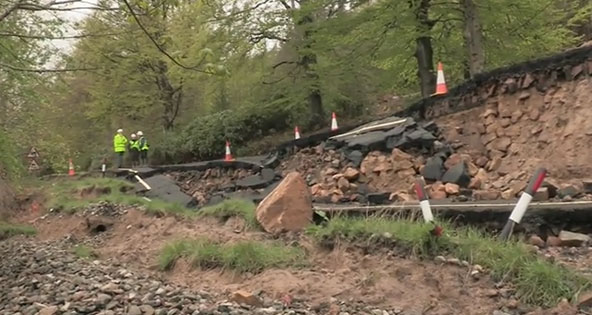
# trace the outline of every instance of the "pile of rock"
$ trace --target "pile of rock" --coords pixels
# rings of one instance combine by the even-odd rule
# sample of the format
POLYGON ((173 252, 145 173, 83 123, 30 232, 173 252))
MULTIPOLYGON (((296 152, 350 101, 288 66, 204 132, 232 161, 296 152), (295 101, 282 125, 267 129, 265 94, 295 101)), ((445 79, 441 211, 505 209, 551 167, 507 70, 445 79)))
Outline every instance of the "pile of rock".
POLYGON ((236 189, 235 181, 243 179, 253 175, 252 170, 240 169, 234 169, 212 168, 202 172, 198 171, 176 172, 172 172, 171 174, 180 187, 182 191, 191 196, 197 201, 197 205, 200 206, 207 204, 212 195, 218 192, 228 192, 235 191, 236 189))
POLYGON ((129 315, 222 314, 332 314, 330 309, 335 305, 339 311, 354 314, 401 314, 401 310, 385 310, 360 304, 352 305, 335 301, 333 305, 328 304, 311 307, 287 295, 279 301, 260 295, 243 294, 249 299, 237 299, 237 294, 227 297, 222 297, 210 292, 192 290, 163 281, 157 278, 132 271, 114 262, 106 262, 85 260, 74 257, 69 250, 64 249, 64 244, 35 243, 21 240, 9 240, 0 243, 0 255, 6 259, 0 260, 0 308, 0 314, 49 315, 99 314, 106 315, 125 314, 129 315))
POLYGON ((124 205, 112 203, 107 201, 98 201, 100 202, 89 204, 79 213, 83 216, 105 216, 109 217, 118 216, 126 214, 129 207, 124 205))

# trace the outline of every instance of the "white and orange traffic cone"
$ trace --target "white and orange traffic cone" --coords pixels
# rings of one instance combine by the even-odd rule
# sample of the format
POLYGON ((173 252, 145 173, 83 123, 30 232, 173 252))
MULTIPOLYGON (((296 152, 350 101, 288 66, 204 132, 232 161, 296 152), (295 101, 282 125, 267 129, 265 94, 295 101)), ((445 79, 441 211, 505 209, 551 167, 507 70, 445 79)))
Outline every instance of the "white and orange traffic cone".
POLYGON ((300 135, 300 134, 298 126, 295 126, 294 130, 295 140, 297 140, 301 138, 300 135))
POLYGON ((331 127, 331 131, 333 131, 338 130, 338 126, 335 112, 332 112, 331 127))
POLYGON ((69 176, 73 176, 75 175, 75 171, 74 166, 72 160, 73 159, 69 159, 69 169, 68 174, 69 176))
POLYGON ((435 95, 442 95, 447 94, 448 90, 446 85, 445 80, 443 69, 443 66, 441 62, 438 63, 437 75, 436 90, 434 94, 435 95))
POLYGON ((230 142, 228 141, 226 141, 225 151, 225 161, 233 161, 233 159, 230 148, 230 142))

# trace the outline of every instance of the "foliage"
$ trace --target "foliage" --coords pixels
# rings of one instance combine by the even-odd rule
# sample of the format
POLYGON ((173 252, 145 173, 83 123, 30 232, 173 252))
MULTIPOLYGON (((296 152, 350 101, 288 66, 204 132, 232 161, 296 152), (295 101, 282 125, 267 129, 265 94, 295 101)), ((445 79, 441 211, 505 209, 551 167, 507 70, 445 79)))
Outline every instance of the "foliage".
POLYGON ((590 280, 563 267, 541 259, 535 253, 522 243, 516 241, 502 242, 472 228, 455 228, 448 224, 441 224, 444 228, 444 233, 441 237, 435 238, 428 233, 434 225, 404 219, 396 220, 380 217, 358 218, 349 218, 339 217, 330 220, 326 226, 313 226, 308 229, 307 233, 322 242, 342 240, 376 245, 382 243, 395 244, 408 251, 423 255, 438 255, 447 254, 488 268, 495 279, 513 282, 516 287, 518 295, 524 302, 548 307, 553 306, 563 298, 573 299, 577 293, 591 285, 590 280))
POLYGON ((229 199, 231 200, 226 200, 218 204, 206 207, 199 210, 198 215, 203 216, 215 217, 220 219, 225 220, 231 217, 238 217, 244 219, 249 228, 254 228, 258 226, 255 214, 256 207, 251 201, 238 199, 229 199))
POLYGON ((18 235, 35 235, 37 232, 35 228, 31 226, 26 225, 14 224, 0 221, 0 239, 4 239, 10 237, 18 235))
POLYGON ((81 244, 74 246, 73 250, 72 250, 75 255, 79 258, 85 259, 97 257, 97 256, 93 249, 85 245, 81 244))
MULTIPOLYGON (((46 171, 65 171, 69 157, 81 168, 97 167, 97 160, 111 156, 112 138, 116 129, 123 127, 127 135, 142 129, 151 143, 153 161, 209 159, 222 156, 224 140, 230 140, 234 149, 248 154, 254 140, 292 129, 295 124, 308 131, 327 124, 329 111, 338 111, 342 120, 375 113, 378 98, 388 95, 416 95, 418 90, 418 66, 414 56, 418 37, 429 37, 434 53, 432 64, 443 61, 448 83, 452 85, 465 79, 468 58, 463 32, 463 9, 459 2, 407 1, 310 0, 284 1, 246 0, 185 1, 165 0, 160 2, 103 0, 97 5, 118 8, 114 10, 95 10, 76 26, 81 35, 66 56, 46 42, 64 34, 68 24, 48 11, 42 14, 20 8, 0 22, 0 127, 22 152, 35 145, 41 152, 46 171), (429 28, 419 22, 417 12, 420 3, 428 3, 429 28), (74 69, 85 71, 29 71, 51 66, 61 70, 74 69)), ((560 1, 554 0, 474 0, 482 28, 485 68, 489 69, 556 52, 574 45, 583 37, 590 38, 590 3, 579 0, 560 1)), ((5 12, 12 4, 0 3, 0 12, 5 12)))
POLYGON ((305 256, 303 251, 296 247, 289 247, 284 245, 263 243, 254 241, 243 241, 233 244, 219 244, 207 239, 197 239, 193 240, 180 240, 168 244, 163 248, 159 257, 159 266, 164 270, 171 269, 179 258, 186 258, 193 265, 204 269, 219 268, 228 269, 243 273, 247 272, 258 273, 266 269, 274 267, 281 267, 298 266, 304 263, 305 256))

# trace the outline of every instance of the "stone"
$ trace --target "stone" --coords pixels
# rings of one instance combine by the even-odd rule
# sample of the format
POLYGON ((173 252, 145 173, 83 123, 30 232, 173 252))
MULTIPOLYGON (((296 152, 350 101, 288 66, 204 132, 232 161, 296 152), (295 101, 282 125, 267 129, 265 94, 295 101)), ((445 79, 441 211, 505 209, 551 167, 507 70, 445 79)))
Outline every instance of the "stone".
POLYGON ((389 200, 390 194, 386 193, 370 193, 366 196, 369 203, 378 205, 382 204, 386 204, 389 200))
POLYGON ((564 230, 560 232, 558 237, 561 241, 561 245, 563 246, 572 247, 579 247, 588 244, 591 240, 590 236, 584 234, 567 231, 564 230))
POLYGON ((120 290, 119 286, 116 284, 111 282, 106 285, 102 286, 100 290, 103 292, 108 293, 118 293, 120 290))
POLYGON ((493 143, 493 147, 497 150, 504 152, 508 152, 507 151, 509 147, 512 143, 511 139, 508 137, 500 137, 502 138, 497 138, 493 143))
POLYGON ((364 156, 362 152, 357 150, 355 150, 348 152, 346 155, 346 159, 348 159, 355 167, 359 167, 362 162, 362 161, 364 158, 364 156))
POLYGON ((473 192, 473 198, 475 198, 475 200, 495 200, 499 198, 501 194, 497 191, 487 190, 476 190, 474 191, 473 192))
POLYGON ((536 246, 540 248, 541 248, 545 247, 546 243, 537 235, 531 235, 528 240, 528 244, 536 246))
POLYGON ((514 124, 514 123, 518 122, 523 115, 523 112, 519 109, 515 111, 511 114, 510 122, 514 124))
POLYGON ((439 156, 429 157, 424 168, 422 172, 423 177, 427 180, 431 180, 436 181, 441 179, 444 174, 445 170, 442 159, 439 156))
POLYGON ((473 178, 472 178, 469 184, 468 188, 472 189, 476 189, 478 190, 482 188, 482 183, 480 179, 475 177, 473 178))
POLYGON ((557 195, 558 197, 563 199, 564 198, 569 197, 573 198, 579 195, 580 193, 579 189, 572 185, 567 185, 561 188, 557 191, 557 195))
POLYGON ((566 299, 562 299, 558 304, 558 305, 551 309, 546 311, 544 315, 575 315, 579 312, 577 312, 577 308, 569 303, 566 299))
POLYGON ((111 296, 107 294, 101 293, 100 292, 97 296, 96 300, 97 304, 101 305, 105 305, 111 300, 111 296))
POLYGON ((462 187, 466 188, 469 184, 471 179, 468 173, 467 167, 464 161, 456 165, 448 170, 442 177, 442 182, 447 183, 454 183, 462 187))
POLYGON ((531 95, 531 94, 527 92, 524 92, 520 93, 520 94, 518 98, 520 100, 524 100, 528 99, 531 95))
POLYGON ((489 159, 488 158, 484 156, 481 156, 475 160, 475 164, 479 167, 485 167, 489 161, 489 159))
POLYGON ((132 305, 130 306, 129 306, 126 314, 129 315, 142 315, 142 311, 141 310, 138 306, 132 305))
POLYGON ((527 73, 524 78, 522 82, 521 88, 524 89, 526 89, 530 87, 534 81, 534 79, 531 74, 527 73))
POLYGON ((490 171, 495 171, 501 166, 502 160, 500 157, 494 157, 489 163, 487 166, 487 170, 490 171))
POLYGON ((458 195, 459 193, 460 188, 459 185, 452 183, 448 183, 444 185, 445 187, 445 192, 449 195, 458 195))
POLYGON ((406 202, 413 201, 414 199, 409 193, 402 191, 398 191, 400 192, 394 192, 389 196, 389 200, 394 201, 402 202, 406 202))
POLYGON ((230 300, 236 303, 258 307, 264 306, 261 300, 257 297, 251 293, 243 290, 239 290, 239 291, 234 292, 230 300))
POLYGON ((348 180, 344 177, 341 177, 337 182, 337 186, 340 190, 344 192, 348 190, 350 185, 348 180))
POLYGON ((514 198, 515 196, 515 195, 512 189, 506 189, 508 190, 504 190, 501 194, 501 198, 505 200, 509 200, 514 198))
MULTIPOLYGON (((551 178, 546 178, 541 186, 547 188, 547 189, 549 193, 549 197, 552 198, 556 197, 559 189, 559 185, 558 182, 551 178)), ((525 186, 524 189, 526 186, 525 184, 525 186)))
POLYGON ((586 179, 582 180, 583 189, 585 193, 592 194, 592 179, 586 179))
POLYGON ((539 108, 534 108, 530 110, 528 115, 530 120, 537 121, 539 118, 541 113, 540 112, 538 109, 539 108))
POLYGON ((443 200, 447 198, 447 195, 445 191, 431 191, 429 195, 430 195, 430 199, 437 200, 443 200))
POLYGON ((298 172, 290 172, 285 177, 275 189, 261 201, 256 210, 256 218, 266 232, 275 234, 287 231, 299 231, 303 229, 311 223, 313 215, 312 206, 312 197, 305 182, 298 172))
POLYGON ((534 195, 533 198, 534 201, 545 201, 549 199, 549 192, 547 187, 540 187, 534 195))
POLYGON ((500 126, 504 128, 505 128, 511 125, 511 119, 505 118, 504 118, 500 120, 500 126))
POLYGON ((58 311, 58 307, 56 306, 50 306, 42 308, 39 312, 38 315, 53 315, 57 313, 58 311))
POLYGON ((351 167, 348 167, 343 174, 343 175, 347 180, 352 181, 356 180, 359 176, 360 172, 356 169, 351 167))
POLYGON ((587 291, 587 292, 580 293, 578 297, 578 307, 581 308, 588 308, 592 307, 592 293, 591 291, 587 291))
POLYGON ((548 236, 546 241, 546 245, 549 247, 556 247, 561 246, 561 239, 555 236, 548 236))
POLYGON ((334 168, 330 167, 325 170, 325 175, 330 176, 334 175, 338 173, 338 170, 334 168))

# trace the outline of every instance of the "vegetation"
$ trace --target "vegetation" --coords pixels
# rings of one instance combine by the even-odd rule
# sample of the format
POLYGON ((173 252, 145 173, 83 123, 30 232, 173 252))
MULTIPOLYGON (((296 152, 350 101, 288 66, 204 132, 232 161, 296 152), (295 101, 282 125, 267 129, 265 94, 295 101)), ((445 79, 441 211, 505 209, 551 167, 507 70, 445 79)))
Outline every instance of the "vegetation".
MULTIPOLYGON (((73 158, 78 168, 98 167, 102 158, 111 156, 111 140, 115 130, 123 126, 127 134, 143 129, 151 143, 153 161, 202 159, 223 156, 224 140, 230 140, 236 150, 245 154, 260 147, 252 146, 253 140, 289 130, 298 124, 304 133, 329 125, 330 111, 338 111, 342 120, 375 114, 376 100, 384 96, 399 95, 406 99, 429 95, 435 84, 434 64, 444 62, 447 82, 452 85, 488 69, 564 50, 592 37, 590 4, 580 0, 514 0, 410 1, 306 0, 188 1, 105 0, 84 7, 91 12, 84 20, 71 21, 53 13, 79 10, 60 1, 41 6, 35 1, 4 1, 0 6, 0 128, 23 153, 33 145, 39 148, 45 172, 66 170, 68 158, 73 158), (56 39, 70 44, 69 50, 53 47, 56 39), (70 26, 78 31, 74 37, 66 31, 70 26)), ((4 152, 6 144, 0 139, 0 151, 4 152)), ((273 137, 270 144, 282 138, 273 137)))
POLYGON ((231 217, 238 217, 245 220, 247 227, 254 228, 258 226, 258 223, 256 219, 255 212, 256 208, 254 204, 250 201, 239 199, 229 199, 231 200, 226 200, 218 204, 200 209, 198 213, 199 216, 209 216, 218 218, 222 220, 226 220, 231 217))
POLYGON ((79 244, 81 245, 76 245, 73 249, 73 253, 79 258, 85 259, 97 257, 97 256, 93 249, 85 245, 79 244))
POLYGON ((80 180, 75 180, 65 179, 52 182, 50 186, 45 189, 48 196, 48 207, 71 213, 75 212, 90 204, 105 201, 119 204, 141 206, 149 213, 157 215, 163 215, 168 214, 186 217, 191 217, 195 216, 196 212, 181 205, 156 199, 152 200, 144 198, 127 192, 134 187, 130 182, 124 180, 109 178, 87 178, 80 180))
POLYGON ((590 286, 590 280, 563 267, 544 260, 522 243, 514 241, 508 242, 501 242, 472 228, 452 228, 449 224, 444 224, 444 234, 438 238, 431 236, 429 232, 434 225, 405 220, 393 220, 385 218, 373 217, 364 219, 339 217, 330 220, 326 227, 316 226, 311 227, 307 232, 320 242, 343 240, 364 243, 369 245, 390 242, 394 243, 409 251, 428 256, 447 254, 488 268, 496 280, 503 280, 512 282, 516 287, 518 296, 526 303, 550 307, 555 305, 563 298, 573 299, 581 290, 590 286))
POLYGON ((198 239, 194 240, 179 240, 166 245, 162 250, 159 260, 159 266, 164 270, 172 268, 177 260, 181 258, 187 259, 193 266, 205 269, 216 268, 222 268, 232 270, 243 273, 246 272, 257 273, 269 268, 279 267, 298 266, 303 264, 305 260, 305 253, 299 248, 286 246, 278 244, 271 244, 253 241, 243 241, 233 244, 219 244, 207 239, 198 239))
POLYGON ((18 235, 35 235, 37 232, 34 227, 26 225, 14 224, 0 221, 0 240, 3 239, 18 235))

